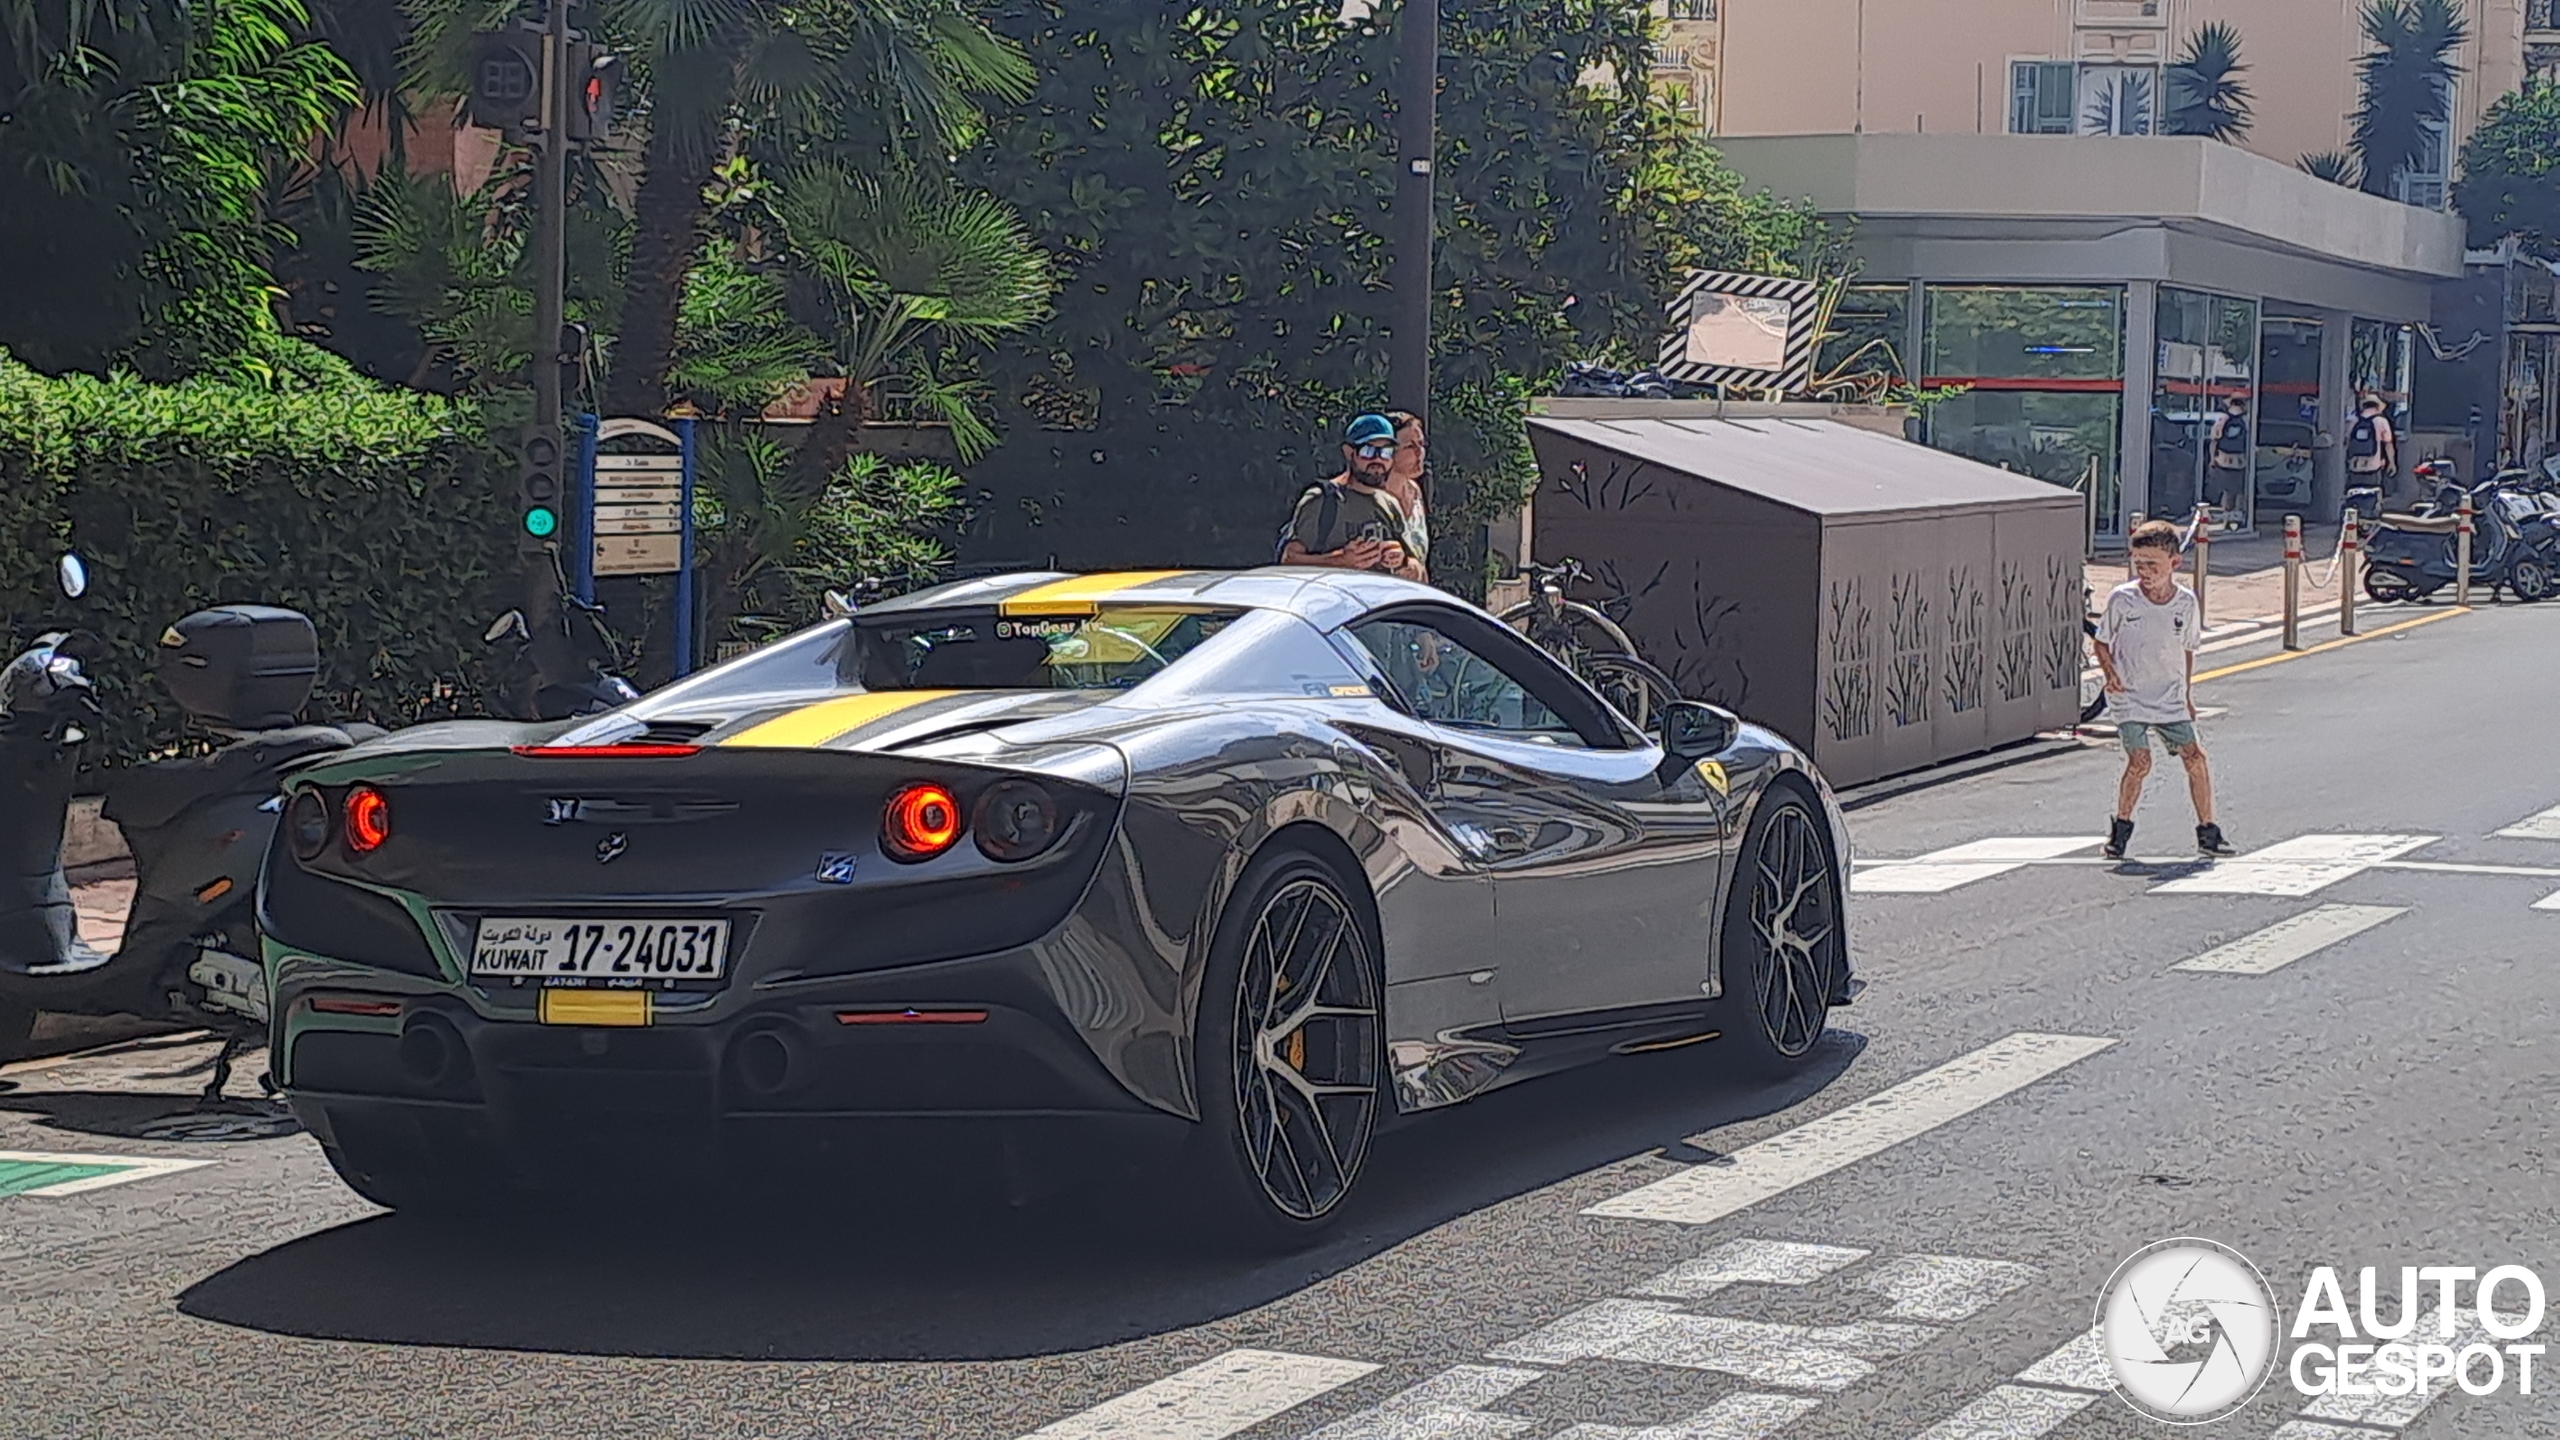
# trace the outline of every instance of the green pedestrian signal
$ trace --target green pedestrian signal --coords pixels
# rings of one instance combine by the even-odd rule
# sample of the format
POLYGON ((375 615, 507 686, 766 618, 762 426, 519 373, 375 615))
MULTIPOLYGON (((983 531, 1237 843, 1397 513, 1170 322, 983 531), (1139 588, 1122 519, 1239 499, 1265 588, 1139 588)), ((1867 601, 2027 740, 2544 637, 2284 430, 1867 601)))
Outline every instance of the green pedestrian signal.
POLYGON ((550 508, 537 506, 526 511, 523 522, 526 532, 536 538, 548 538, 558 529, 558 520, 555 512, 550 508))

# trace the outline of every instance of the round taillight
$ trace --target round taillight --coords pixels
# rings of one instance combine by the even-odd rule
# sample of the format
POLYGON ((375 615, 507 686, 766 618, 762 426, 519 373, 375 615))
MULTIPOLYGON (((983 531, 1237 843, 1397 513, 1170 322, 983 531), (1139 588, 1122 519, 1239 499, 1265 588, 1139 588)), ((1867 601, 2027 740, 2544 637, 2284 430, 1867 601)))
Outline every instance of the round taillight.
POLYGON ((884 817, 883 847, 893 859, 912 862, 929 859, 950 849, 959 839, 963 829, 960 804, 948 788, 930 781, 907 785, 890 796, 884 817))
POLYGON ((325 846, 329 836, 329 815, 327 802, 316 790, 306 789, 296 794, 287 809, 286 822, 290 844, 296 857, 306 862, 316 858, 325 846))
POLYGON ((978 801, 973 829, 979 849, 993 860, 1015 862, 1033 858, 1055 843, 1062 829, 1057 804, 1045 789, 1029 781, 1008 779, 993 786, 978 801))
POLYGON ((358 854, 368 853, 379 848, 389 837, 391 830, 390 811, 387 799, 381 792, 370 786, 359 785, 348 792, 343 804, 344 831, 348 850, 358 854))

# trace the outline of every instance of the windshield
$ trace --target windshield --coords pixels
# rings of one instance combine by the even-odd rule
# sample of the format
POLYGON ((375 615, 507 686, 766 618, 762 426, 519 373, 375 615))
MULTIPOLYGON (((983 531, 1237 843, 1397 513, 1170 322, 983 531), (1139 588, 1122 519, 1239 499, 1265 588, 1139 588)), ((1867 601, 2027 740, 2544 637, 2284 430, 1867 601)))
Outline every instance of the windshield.
POLYGON ((854 623, 854 642, 840 664, 840 679, 870 691, 909 689, 1129 689, 1152 677, 1237 619, 1241 611, 1105 604, 1091 614, 1010 616, 993 609, 894 614, 854 623))

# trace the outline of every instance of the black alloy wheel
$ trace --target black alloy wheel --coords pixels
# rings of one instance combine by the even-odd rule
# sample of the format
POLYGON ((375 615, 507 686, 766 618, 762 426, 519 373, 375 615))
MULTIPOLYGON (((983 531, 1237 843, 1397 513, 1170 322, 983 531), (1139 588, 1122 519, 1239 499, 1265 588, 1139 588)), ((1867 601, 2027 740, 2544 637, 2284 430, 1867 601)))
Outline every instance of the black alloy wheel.
POLYGON ((1369 919, 1333 868, 1304 851, 1283 850, 1259 856, 1238 885, 1213 953, 1202 1001, 1198 1050, 1207 1182, 1223 1213, 1259 1240, 1284 1242, 1313 1235, 1331 1218, 1359 1180, 1378 1118, 1382 1076, 1381 983, 1369 919))
POLYGON ((1816 814, 1797 791, 1772 789, 1752 821, 1733 881, 1720 940, 1724 994, 1718 1008, 1725 1042, 1750 1074, 1775 1075, 1795 1069, 1810 1055, 1826 1029, 1831 992, 1843 969, 1845 946, 1840 879, 1816 814))

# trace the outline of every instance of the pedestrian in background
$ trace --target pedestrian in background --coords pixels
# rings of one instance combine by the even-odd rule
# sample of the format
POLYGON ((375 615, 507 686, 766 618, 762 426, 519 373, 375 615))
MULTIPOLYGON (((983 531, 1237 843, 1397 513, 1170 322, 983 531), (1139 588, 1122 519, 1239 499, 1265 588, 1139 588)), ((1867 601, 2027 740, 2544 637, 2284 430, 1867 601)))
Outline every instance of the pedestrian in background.
POLYGON ((1301 495, 1282 539, 1278 557, 1281 564, 1379 571, 1417 580, 1428 578, 1422 561, 1407 548, 1408 517, 1387 486, 1397 448, 1396 427, 1386 416, 1370 413, 1355 417, 1343 432, 1344 471, 1311 487, 1301 495))
POLYGON ((2368 391, 2359 396, 2357 412, 2348 429, 2346 444, 2346 462, 2352 484, 2371 486, 2388 495, 2398 471, 2396 437, 2380 397, 2368 391))
POLYGON ((2128 540, 2134 579, 2113 589, 2098 621, 2094 647, 2104 678, 2109 712, 2115 719, 2125 757, 2114 815, 2103 853, 2109 859, 2124 859, 2134 830, 2133 814, 2152 766, 2151 737, 2183 764, 2196 819, 2196 849, 2207 857, 2235 854, 2216 822, 2211 778, 2205 752, 2197 738, 2192 690, 2194 656, 2201 643, 2201 610, 2193 591, 2177 579, 2181 545, 2177 526, 2155 519, 2136 527, 2128 540))
POLYGON ((2239 508, 2242 490, 2246 488, 2251 444, 2247 397, 2232 395, 2225 398, 2223 412, 2213 418, 2209 434, 2210 466, 2219 496, 2218 508, 2228 511, 2239 508))
POLYGON ((1385 487, 1404 508, 1408 520, 1404 540, 1407 551, 1427 568, 1430 551, 1428 499, 1432 482, 1424 427, 1420 417, 1408 411, 1390 410, 1383 413, 1395 426, 1396 450, 1385 487))

